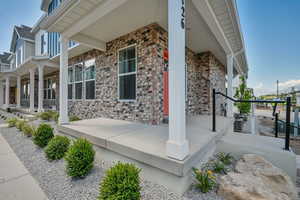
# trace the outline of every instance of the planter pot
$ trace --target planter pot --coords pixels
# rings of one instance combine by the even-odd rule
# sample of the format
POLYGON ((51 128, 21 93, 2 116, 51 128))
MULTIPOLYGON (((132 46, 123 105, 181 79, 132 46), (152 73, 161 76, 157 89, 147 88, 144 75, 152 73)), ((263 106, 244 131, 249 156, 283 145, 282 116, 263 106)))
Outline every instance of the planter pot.
POLYGON ((234 132, 242 132, 243 125, 244 123, 243 119, 235 119, 234 124, 234 132))

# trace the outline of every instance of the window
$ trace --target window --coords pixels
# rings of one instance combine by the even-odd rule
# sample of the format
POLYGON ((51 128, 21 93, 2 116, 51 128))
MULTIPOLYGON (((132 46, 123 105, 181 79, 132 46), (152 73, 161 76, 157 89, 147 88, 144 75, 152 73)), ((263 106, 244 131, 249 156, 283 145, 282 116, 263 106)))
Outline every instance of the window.
POLYGON ((75 83, 75 99, 82 99, 83 87, 83 66, 82 64, 79 64, 75 65, 75 81, 74 79, 75 83))
POLYGON ((87 99, 95 99, 95 61, 94 59, 92 60, 86 61, 85 64, 85 97, 87 99))
POLYGON ((68 68, 68 98, 69 100, 74 99, 95 99, 95 59, 92 59, 85 62, 85 66, 81 63, 75 65, 68 68))
POLYGON ((134 45, 133 47, 129 47, 125 49, 119 51, 118 59, 119 61, 119 72, 118 76, 119 80, 119 99, 122 100, 135 100, 136 98, 136 70, 137 66, 136 53, 136 48, 134 45))
POLYGON ((51 15, 54 10, 60 5, 61 1, 62 0, 52 0, 50 4, 49 3, 48 11, 48 15, 51 15))
POLYGON ((29 84, 30 83, 24 83, 23 87, 22 88, 22 99, 25 99, 23 100, 29 99, 29 94, 30 96, 29 92, 30 93, 29 89, 30 91, 29 84))
POLYGON ((69 67, 68 72, 68 99, 73 99, 73 88, 74 78, 73 67, 69 67))
POLYGON ((51 99, 56 99, 56 85, 55 81, 49 78, 49 79, 44 80, 44 99, 53 100, 51 99))
POLYGON ((45 36, 43 33, 41 36, 41 54, 42 56, 45 52, 45 36))

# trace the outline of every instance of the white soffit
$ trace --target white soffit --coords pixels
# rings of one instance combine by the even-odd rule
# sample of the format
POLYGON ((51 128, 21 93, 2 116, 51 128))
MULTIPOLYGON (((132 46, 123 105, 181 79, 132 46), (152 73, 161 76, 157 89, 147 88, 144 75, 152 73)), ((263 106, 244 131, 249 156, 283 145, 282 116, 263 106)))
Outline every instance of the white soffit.
MULTIPOLYGON (((211 7, 214 12, 217 19, 227 40, 229 43, 234 54, 241 51, 241 50, 245 49, 243 37, 241 32, 240 27, 239 17, 236 8, 235 0, 210 0, 208 1, 211 7)), ((236 56, 236 59, 241 67, 242 67, 243 72, 247 73, 248 69, 246 56, 244 51, 236 56)))

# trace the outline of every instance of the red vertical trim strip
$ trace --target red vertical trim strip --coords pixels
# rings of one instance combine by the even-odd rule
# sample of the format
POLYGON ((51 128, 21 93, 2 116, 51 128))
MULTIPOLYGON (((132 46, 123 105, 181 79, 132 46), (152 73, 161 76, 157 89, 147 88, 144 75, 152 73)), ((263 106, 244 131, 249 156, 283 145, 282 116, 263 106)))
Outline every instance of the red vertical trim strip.
POLYGON ((168 75, 168 71, 164 71, 163 74, 163 112, 164 116, 168 116, 169 114, 169 86, 168 75))

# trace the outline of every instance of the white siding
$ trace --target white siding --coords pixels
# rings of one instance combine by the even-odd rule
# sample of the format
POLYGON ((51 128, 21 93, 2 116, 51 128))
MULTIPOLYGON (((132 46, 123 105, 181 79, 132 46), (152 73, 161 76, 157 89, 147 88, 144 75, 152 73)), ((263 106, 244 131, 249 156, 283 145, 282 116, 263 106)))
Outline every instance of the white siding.
POLYGON ((27 60, 29 57, 34 56, 34 51, 35 47, 34 43, 26 41, 24 43, 23 49, 24 47, 24 51, 23 62, 27 60))

